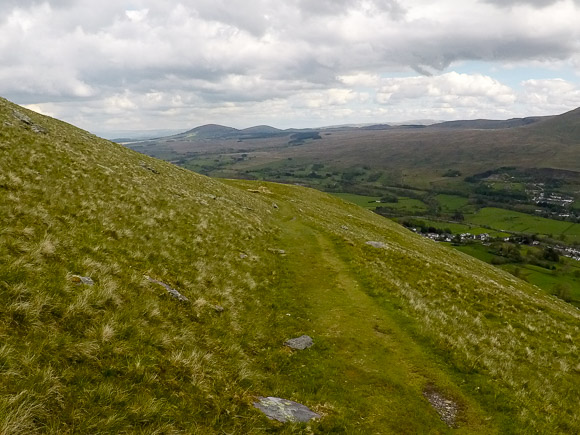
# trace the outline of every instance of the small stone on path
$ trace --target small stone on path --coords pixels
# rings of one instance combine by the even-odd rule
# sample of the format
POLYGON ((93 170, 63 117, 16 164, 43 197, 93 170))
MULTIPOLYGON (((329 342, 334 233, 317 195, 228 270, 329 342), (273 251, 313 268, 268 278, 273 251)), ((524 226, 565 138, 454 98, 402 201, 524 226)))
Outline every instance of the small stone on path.
POLYGON ((259 401, 254 403, 253 405, 265 414, 268 418, 276 420, 283 423, 288 422, 307 422, 313 419, 322 417, 320 415, 312 411, 307 407, 299 403, 285 399, 273 397, 258 397, 259 401))
POLYGON ((283 344, 293 349, 299 350, 303 350, 310 347, 314 344, 312 339, 310 336, 306 335, 302 335, 302 336, 288 340, 283 344))

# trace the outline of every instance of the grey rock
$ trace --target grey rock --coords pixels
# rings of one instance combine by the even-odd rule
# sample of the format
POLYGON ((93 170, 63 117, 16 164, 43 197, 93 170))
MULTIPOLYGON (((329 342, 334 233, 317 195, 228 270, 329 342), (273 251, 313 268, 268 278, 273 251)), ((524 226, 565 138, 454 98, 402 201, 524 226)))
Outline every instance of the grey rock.
POLYGON ((223 306, 219 305, 215 305, 214 308, 215 311, 220 313, 224 311, 226 309, 223 306))
POLYGON ((94 285, 94 281, 89 277, 86 277, 78 275, 73 275, 72 278, 73 282, 75 282, 79 284, 90 285, 90 286, 94 285))
POLYGON ((143 162, 140 162, 140 166, 145 169, 155 174, 159 174, 159 172, 155 169, 145 164, 147 163, 143 162))
POLYGON ((428 386, 423 392, 424 397, 427 399, 440 416, 441 420, 445 422, 449 427, 453 428, 457 426, 456 419, 459 408, 455 402, 446 398, 438 392, 434 390, 433 386, 428 386))
POLYGON ((48 131, 44 128, 38 125, 35 124, 31 126, 31 130, 36 133, 39 134, 46 134, 47 132, 48 131))
POLYGON ((272 205, 274 209, 278 209, 279 208, 277 204, 276 203, 272 203, 272 205))
POLYGON ((283 423, 288 422, 307 422, 313 419, 320 418, 320 415, 312 411, 307 407, 299 403, 285 399, 273 397, 258 397, 259 401, 254 403, 253 405, 265 414, 268 418, 276 420, 283 423))
POLYGON ((184 296, 176 290, 172 288, 168 285, 160 281, 151 278, 147 276, 144 277, 150 282, 155 283, 163 287, 168 291, 171 296, 183 302, 189 302, 188 298, 184 296))
POLYGON ((366 244, 373 247, 381 249, 385 249, 388 247, 385 243, 376 241, 367 241, 366 244))
POLYGON ((25 124, 32 125, 32 121, 28 116, 21 112, 16 110, 13 110, 13 114, 15 118, 25 123, 25 124))
POLYGON ((240 259, 244 259, 248 258, 248 255, 244 253, 240 253, 240 259))
POLYGON ((287 340, 284 344, 289 347, 293 349, 302 350, 306 349, 310 347, 314 344, 312 339, 310 336, 306 335, 302 335, 302 336, 295 338, 287 340))
POLYGON ((282 255, 285 255, 286 253, 286 251, 281 249, 268 248, 268 249, 270 252, 282 255))

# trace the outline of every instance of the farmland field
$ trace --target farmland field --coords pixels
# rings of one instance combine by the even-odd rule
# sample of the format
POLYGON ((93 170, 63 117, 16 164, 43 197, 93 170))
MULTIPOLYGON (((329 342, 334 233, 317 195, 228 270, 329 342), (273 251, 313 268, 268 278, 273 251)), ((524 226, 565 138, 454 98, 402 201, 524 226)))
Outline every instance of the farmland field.
POLYGON ((441 194, 436 196, 436 198, 442 210, 446 212, 452 212, 460 209, 467 206, 469 203, 469 198, 453 195, 441 194))
POLYGON ((502 231, 537 234, 558 236, 563 235, 572 240, 580 241, 580 224, 543 218, 513 211, 490 207, 489 207, 480 210, 476 213, 465 218, 470 223, 488 226, 494 229, 502 231))
POLYGON ((346 201, 353 203, 359 206, 364 208, 373 209, 381 205, 378 201, 382 198, 378 197, 366 196, 347 193, 336 193, 332 195, 335 196, 346 201))

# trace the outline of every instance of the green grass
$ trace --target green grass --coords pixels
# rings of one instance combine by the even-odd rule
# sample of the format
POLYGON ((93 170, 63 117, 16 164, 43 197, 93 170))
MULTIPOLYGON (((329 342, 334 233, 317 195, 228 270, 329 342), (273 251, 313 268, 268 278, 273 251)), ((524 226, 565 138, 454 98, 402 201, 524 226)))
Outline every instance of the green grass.
POLYGON ((348 433, 451 433, 422 394, 432 388, 459 405, 458 433, 574 433, 580 431, 578 362, 575 344, 580 338, 580 315, 575 308, 498 269, 420 237, 369 211, 312 189, 258 182, 213 180, 99 139, 72 126, 24 110, 0 100, 0 314, 0 434, 130 433, 348 433), (266 419, 251 405, 257 396, 273 395, 304 403, 323 416, 321 420, 303 424, 280 424, 266 419), (282 346, 285 340, 307 333, 316 342, 311 349, 296 353, 282 346), (146 275, 170 285, 191 301, 185 304, 172 298, 162 286, 147 281, 146 275), (15 109, 27 114, 47 134, 38 133, 14 116, 15 109), (73 275, 91 276, 95 286, 78 285, 73 275), (385 249, 367 245, 367 241, 383 242, 385 249))
POLYGON ((453 246, 453 248, 459 251, 467 254, 471 256, 487 263, 491 263, 491 262, 496 256, 489 252, 486 247, 478 243, 463 245, 453 245, 450 243, 444 243, 448 246, 453 246))
POLYGON ((425 203, 417 199, 402 197, 400 197, 396 203, 390 203, 382 204, 382 206, 390 209, 395 210, 399 213, 404 214, 421 214, 429 210, 425 203))
POLYGON ((398 202, 380 203, 381 197, 361 195, 346 193, 333 193, 333 195, 346 201, 350 202, 366 209, 374 209, 378 207, 388 208, 402 214, 420 214, 426 212, 428 208, 423 202, 417 199, 405 197, 398 197, 398 202))
POLYGON ((332 195, 357 205, 363 208, 368 209, 374 209, 379 206, 384 205, 379 202, 381 198, 377 197, 361 195, 346 193, 333 193, 332 195))
POLYGON ((453 195, 447 195, 441 194, 436 196, 436 198, 440 205, 441 209, 445 212, 453 212, 461 209, 465 207, 469 204, 469 198, 453 195))
POLYGON ((508 233, 495 231, 480 226, 453 222, 432 220, 430 219, 420 218, 419 220, 425 223, 425 225, 434 227, 435 228, 443 230, 450 230, 452 234, 458 234, 469 233, 473 235, 488 234, 492 237, 507 237, 511 234, 508 233))
POLYGON ((488 207, 480 210, 476 214, 465 217, 469 223, 489 226, 496 230, 503 231, 526 233, 549 235, 564 235, 571 241, 580 241, 580 224, 543 218, 522 213, 501 209, 488 207))
MULTIPOLYGON (((574 301, 580 302, 580 279, 571 273, 563 273, 561 269, 555 270, 548 270, 544 268, 529 264, 521 266, 513 265, 501 266, 512 273, 515 267, 520 267, 522 277, 532 284, 544 289, 546 292, 551 293, 554 288, 558 285, 568 285, 571 291, 571 296, 574 301)), ((574 269, 580 270, 577 265, 574 269)))

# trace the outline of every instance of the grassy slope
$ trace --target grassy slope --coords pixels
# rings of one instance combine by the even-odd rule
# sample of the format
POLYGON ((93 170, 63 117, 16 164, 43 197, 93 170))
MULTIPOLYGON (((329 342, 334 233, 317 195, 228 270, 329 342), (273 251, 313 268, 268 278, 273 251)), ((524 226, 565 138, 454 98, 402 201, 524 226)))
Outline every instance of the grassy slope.
POLYGON ((316 191, 274 184, 254 193, 258 185, 244 181, 218 182, 133 152, 59 122, 19 109, 49 133, 37 133, 13 115, 14 106, 0 99, 0 338, 0 433, 264 433, 268 432, 371 433, 442 433, 449 431, 421 393, 430 385, 460 404, 459 431, 466 433, 521 432, 577 432, 580 426, 576 409, 580 369, 575 344, 580 337, 577 310, 485 264, 421 238, 377 215, 316 191), (250 406, 256 395, 276 395, 306 403, 325 417, 318 423, 281 426, 264 418, 250 406), (306 333, 315 338, 313 349, 292 354, 281 345, 285 339, 306 333), (144 280, 144 274, 172 285, 192 301, 187 305, 171 299, 161 287, 144 280), (93 277, 95 286, 81 286, 71 279, 74 273, 93 277), (386 242, 387 250, 364 244, 369 240, 386 242), (217 303, 226 309, 221 313, 213 309, 217 303))

